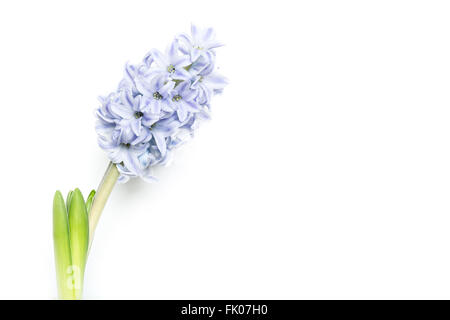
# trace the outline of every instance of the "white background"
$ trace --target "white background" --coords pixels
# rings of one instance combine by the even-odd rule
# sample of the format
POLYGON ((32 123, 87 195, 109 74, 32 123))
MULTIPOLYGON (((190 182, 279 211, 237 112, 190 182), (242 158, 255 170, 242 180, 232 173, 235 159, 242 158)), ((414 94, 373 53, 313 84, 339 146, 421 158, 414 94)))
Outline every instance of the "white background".
POLYGON ((100 221, 86 270, 85 298, 189 299, 412 298, 450 298, 450 44, 450 4, 446 1, 105 1, 2 1, 0 5, 1 200, 0 223, 0 298, 56 299, 56 287, 53 255, 51 210, 53 191, 80 187, 85 194, 97 186, 109 161, 96 143, 93 112, 99 95, 104 95, 117 88, 125 61, 137 62, 153 47, 164 49, 176 33, 189 31, 190 23, 214 27, 227 46, 218 50, 218 64, 231 83, 213 102, 213 120, 200 129, 196 138, 177 152, 172 166, 155 170, 160 182, 150 185, 137 180, 115 188, 100 221))

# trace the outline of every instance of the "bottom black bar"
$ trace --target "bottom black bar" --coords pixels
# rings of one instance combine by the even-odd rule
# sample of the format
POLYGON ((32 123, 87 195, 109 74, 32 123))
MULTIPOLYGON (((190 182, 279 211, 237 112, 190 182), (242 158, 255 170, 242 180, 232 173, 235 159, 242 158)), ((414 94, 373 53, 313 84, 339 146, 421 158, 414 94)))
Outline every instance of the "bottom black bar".
POLYGON ((128 319, 132 316, 138 316, 143 319, 175 319, 179 320, 188 319, 259 319, 263 320, 280 319, 323 318, 345 317, 345 319, 363 319, 370 317, 382 318, 395 316, 404 317, 410 315, 417 317, 422 316, 428 318, 438 315, 447 314, 444 308, 448 301, 378 300, 371 301, 367 300, 354 301, 350 300, 326 300, 322 301, 316 300, 150 300, 126 301, 98 300, 87 300, 85 301, 1 301, 3 313, 10 307, 16 317, 24 314, 43 315, 48 316, 57 315, 59 319, 66 319, 65 315, 72 317, 87 317, 92 318, 96 316, 103 317, 110 313, 117 317, 124 317, 128 319))

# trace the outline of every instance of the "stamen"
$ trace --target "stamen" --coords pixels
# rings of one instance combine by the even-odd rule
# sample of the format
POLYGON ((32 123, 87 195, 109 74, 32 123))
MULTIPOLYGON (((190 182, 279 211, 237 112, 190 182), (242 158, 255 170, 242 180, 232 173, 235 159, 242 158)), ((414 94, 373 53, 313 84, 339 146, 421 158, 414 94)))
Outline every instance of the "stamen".
POLYGON ((177 95, 173 97, 172 100, 173 101, 177 102, 181 100, 183 98, 179 95, 177 95))
POLYGON ((153 95, 154 99, 159 100, 161 100, 163 98, 161 94, 158 92, 157 92, 153 93, 153 95))
POLYGON ((170 73, 174 73, 175 72, 175 68, 172 64, 168 66, 167 71, 170 73))
POLYGON ((136 111, 134 115, 136 119, 138 119, 142 117, 143 117, 144 114, 142 112, 138 111, 137 113, 136 111))

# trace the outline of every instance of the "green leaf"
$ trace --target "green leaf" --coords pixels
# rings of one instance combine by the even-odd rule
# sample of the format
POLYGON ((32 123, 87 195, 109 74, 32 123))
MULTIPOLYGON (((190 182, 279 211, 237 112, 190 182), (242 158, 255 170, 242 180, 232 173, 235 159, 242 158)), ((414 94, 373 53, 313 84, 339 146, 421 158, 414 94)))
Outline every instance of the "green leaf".
POLYGON ((72 198, 73 192, 71 189, 68 193, 66 200, 66 204, 67 212, 69 212, 70 204, 72 198))
POLYGON ((62 299, 72 299, 73 295, 73 290, 71 282, 71 265, 72 267, 69 233, 68 217, 64 200, 60 191, 56 191, 54 196, 53 205, 53 229, 54 249, 56 268, 57 280, 59 296, 62 299))
POLYGON ((80 299, 83 287, 84 272, 87 256, 89 240, 89 225, 87 212, 85 202, 79 189, 77 187, 72 194, 70 202, 68 218, 69 224, 70 245, 72 261, 72 269, 74 281, 74 293, 75 299, 80 299))
POLYGON ((88 215, 88 217, 90 213, 90 209, 91 209, 95 194, 96 194, 96 191, 94 190, 92 190, 89 195, 86 201, 86 207, 88 215))

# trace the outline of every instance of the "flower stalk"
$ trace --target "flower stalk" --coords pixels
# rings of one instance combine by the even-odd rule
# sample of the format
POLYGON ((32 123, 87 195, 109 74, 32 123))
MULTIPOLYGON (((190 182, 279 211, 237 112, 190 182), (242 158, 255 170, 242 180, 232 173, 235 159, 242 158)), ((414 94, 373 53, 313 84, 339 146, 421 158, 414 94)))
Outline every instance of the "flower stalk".
POLYGON ((99 219, 107 201, 120 175, 115 164, 110 162, 102 180, 93 199, 92 206, 89 213, 89 248, 91 247, 94 235, 95 230, 97 226, 99 219))

